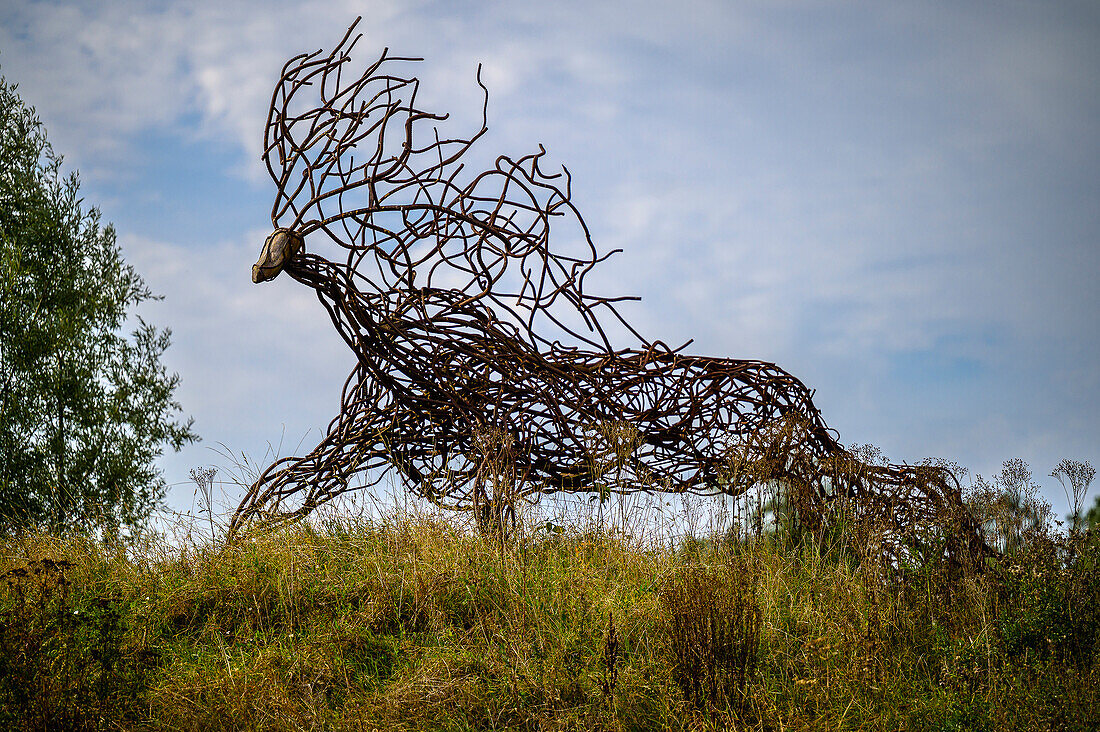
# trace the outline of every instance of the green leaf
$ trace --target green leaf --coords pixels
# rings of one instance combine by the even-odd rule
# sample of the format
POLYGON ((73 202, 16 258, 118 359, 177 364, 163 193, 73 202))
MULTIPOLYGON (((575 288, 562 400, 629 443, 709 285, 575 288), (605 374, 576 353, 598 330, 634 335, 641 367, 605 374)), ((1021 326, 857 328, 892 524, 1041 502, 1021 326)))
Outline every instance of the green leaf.
POLYGON ((139 274, 124 261, 113 227, 101 224, 99 210, 83 207, 77 174, 61 175, 61 158, 53 152, 38 116, 17 96, 16 87, 0 77, 0 276, 0 456, 0 534, 28 527, 137 528, 163 498, 165 485, 154 463, 166 446, 175 450, 197 439, 190 420, 180 419, 181 406, 172 398, 180 378, 167 372, 160 360, 170 341, 170 334, 137 318, 138 327, 128 335, 124 330, 137 304, 155 298, 139 274))

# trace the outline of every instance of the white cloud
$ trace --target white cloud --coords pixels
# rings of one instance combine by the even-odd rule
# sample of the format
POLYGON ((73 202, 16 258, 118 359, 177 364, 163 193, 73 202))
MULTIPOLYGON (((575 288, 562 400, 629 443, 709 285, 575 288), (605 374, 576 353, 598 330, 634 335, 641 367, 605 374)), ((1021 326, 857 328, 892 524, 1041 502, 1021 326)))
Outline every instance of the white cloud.
MULTIPOLYGON (((29 3, 10 6, 0 27, 0 46, 5 75, 18 82, 41 109, 54 138, 79 153, 75 161, 90 175, 105 174, 113 157, 133 152, 135 137, 145 131, 166 128, 182 133, 234 138, 251 161, 259 157, 260 133, 274 80, 288 55, 333 44, 341 31, 355 16, 357 3, 295 2, 253 4, 212 1, 163 5, 131 0, 122 2, 77 4, 29 3)), ((399 2, 372 2, 371 14, 385 22, 392 19, 399 2)))

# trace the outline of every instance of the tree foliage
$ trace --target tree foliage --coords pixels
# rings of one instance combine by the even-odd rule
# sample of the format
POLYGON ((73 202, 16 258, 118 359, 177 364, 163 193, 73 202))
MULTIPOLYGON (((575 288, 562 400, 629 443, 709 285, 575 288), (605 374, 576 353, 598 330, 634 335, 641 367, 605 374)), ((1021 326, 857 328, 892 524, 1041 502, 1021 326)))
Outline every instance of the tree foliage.
POLYGON ((166 444, 175 450, 197 439, 190 421, 179 420, 180 405, 172 398, 180 379, 167 371, 159 359, 170 343, 170 333, 131 315, 132 307, 155 297, 132 266, 124 262, 113 226, 101 225, 99 210, 84 207, 76 174, 61 175, 61 157, 55 154, 33 109, 25 105, 12 85, 0 78, 0 408, 0 531, 9 532, 20 526, 138 526, 163 497, 165 485, 154 463, 166 444))

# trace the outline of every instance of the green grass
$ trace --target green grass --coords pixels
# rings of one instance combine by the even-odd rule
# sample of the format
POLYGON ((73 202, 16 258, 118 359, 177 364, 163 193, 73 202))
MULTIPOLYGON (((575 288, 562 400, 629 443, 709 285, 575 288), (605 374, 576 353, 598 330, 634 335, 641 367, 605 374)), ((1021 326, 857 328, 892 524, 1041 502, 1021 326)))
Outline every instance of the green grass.
POLYGON ((702 540, 643 547, 609 536, 569 530, 506 543, 479 538, 445 521, 396 515, 380 521, 331 520, 249 538, 226 548, 171 549, 153 544, 110 545, 77 537, 32 536, 0 543, 0 729, 353 729, 912 729, 916 730, 1097 729, 1100 716, 1100 543, 1094 534, 1074 544, 1042 542, 978 575, 954 576, 933 565, 899 583, 875 563, 805 545, 786 549, 769 540, 732 545, 702 540))

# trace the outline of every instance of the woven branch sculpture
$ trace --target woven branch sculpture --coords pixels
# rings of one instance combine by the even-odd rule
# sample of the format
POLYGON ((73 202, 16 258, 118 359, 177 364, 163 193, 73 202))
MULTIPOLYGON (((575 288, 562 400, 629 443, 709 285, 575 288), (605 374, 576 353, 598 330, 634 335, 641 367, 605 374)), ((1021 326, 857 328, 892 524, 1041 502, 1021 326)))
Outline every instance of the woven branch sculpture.
POLYGON ((931 466, 867 465, 845 450, 823 421, 805 384, 769 362, 691 356, 640 336, 617 312, 614 300, 585 292, 585 276, 602 260, 570 195, 569 171, 543 171, 544 149, 517 159, 500 156, 484 171, 468 176, 463 158, 485 131, 488 91, 477 77, 484 96, 480 129, 469 138, 441 138, 437 123, 447 118, 417 108, 418 79, 397 73, 410 59, 382 55, 359 76, 348 72, 355 23, 334 50, 296 56, 286 64, 276 87, 266 128, 263 158, 278 190, 272 213, 274 227, 253 270, 253 282, 270 281, 282 271, 314 291, 358 361, 343 388, 341 411, 318 446, 306 456, 282 458, 267 468, 247 492, 232 521, 231 533, 256 517, 268 521, 300 517, 344 492, 370 487, 395 470, 408 490, 442 507, 474 511, 482 527, 514 520, 515 502, 545 493, 592 491, 613 463, 617 479, 610 490, 744 494, 752 485, 781 480, 793 496, 803 526, 821 530, 840 505, 877 528, 884 553, 896 559, 932 548, 958 558, 986 551, 951 473, 931 466), (611 324, 637 342, 632 348, 614 349, 605 328, 611 324), (571 229, 573 238, 551 237, 551 222, 571 229), (328 260, 315 252, 333 245, 342 255, 328 260))

